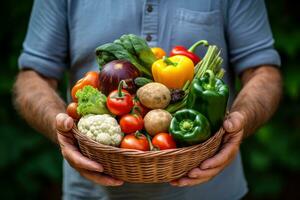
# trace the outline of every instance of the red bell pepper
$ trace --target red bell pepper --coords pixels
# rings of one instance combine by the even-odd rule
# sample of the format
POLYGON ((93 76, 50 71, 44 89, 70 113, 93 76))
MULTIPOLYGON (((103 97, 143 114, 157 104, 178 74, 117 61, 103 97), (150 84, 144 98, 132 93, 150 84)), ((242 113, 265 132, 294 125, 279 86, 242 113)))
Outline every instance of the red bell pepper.
POLYGON ((199 56, 194 53, 195 50, 197 46, 203 45, 208 46, 208 42, 205 40, 200 40, 194 44, 188 49, 187 49, 183 46, 175 46, 171 51, 170 56, 178 55, 182 55, 187 57, 191 59, 195 66, 201 60, 199 56))

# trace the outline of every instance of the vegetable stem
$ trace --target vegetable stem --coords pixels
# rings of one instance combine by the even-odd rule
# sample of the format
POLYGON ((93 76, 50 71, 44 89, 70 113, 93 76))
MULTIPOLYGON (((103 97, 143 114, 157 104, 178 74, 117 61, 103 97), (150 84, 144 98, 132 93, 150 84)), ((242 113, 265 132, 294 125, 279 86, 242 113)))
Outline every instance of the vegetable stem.
POLYGON ((150 137, 146 132, 145 135, 148 141, 150 147, 150 151, 156 151, 160 149, 156 147, 154 147, 154 145, 152 143, 152 142, 150 137))
POLYGON ((127 87, 127 85, 125 81, 123 80, 122 79, 119 83, 118 88, 118 97, 123 97, 123 91, 122 93, 123 85, 126 87, 127 87))
POLYGON ((197 47, 201 45, 208 46, 209 45, 207 41, 205 40, 201 40, 197 42, 191 46, 188 50, 190 52, 194 52, 197 47))
POLYGON ((188 88, 190 84, 190 80, 187 80, 183 88, 181 89, 184 91, 186 91, 188 88))
POLYGON ((163 60, 167 65, 171 65, 175 66, 178 64, 173 62, 167 57, 165 56, 164 55, 163 60))
POLYGON ((215 88, 215 83, 216 83, 215 79, 215 75, 213 71, 209 70, 208 69, 205 73, 206 76, 207 74, 209 81, 210 82, 206 85, 206 89, 211 89, 215 88))

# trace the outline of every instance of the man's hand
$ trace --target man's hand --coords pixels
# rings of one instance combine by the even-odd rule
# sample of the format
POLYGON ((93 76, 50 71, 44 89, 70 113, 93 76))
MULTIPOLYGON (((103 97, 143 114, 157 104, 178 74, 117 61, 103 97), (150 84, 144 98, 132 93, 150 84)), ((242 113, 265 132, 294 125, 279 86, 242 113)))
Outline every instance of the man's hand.
POLYGON ((61 113, 56 116, 57 138, 59 145, 60 145, 62 154, 72 167, 78 171, 82 176, 88 179, 97 184, 108 186, 119 186, 123 184, 123 181, 119 180, 103 174, 100 172, 103 172, 103 168, 102 165, 82 155, 77 147, 76 143, 76 139, 75 139, 71 130, 73 126, 73 119, 64 113, 61 113))
POLYGON ((56 92, 58 83, 57 79, 47 78, 32 70, 23 70, 18 75, 14 88, 14 99, 15 107, 19 112, 27 121, 30 125, 56 143, 59 143, 63 155, 70 165, 78 171, 84 177, 98 184, 109 186, 115 186, 122 185, 124 182, 100 173, 103 171, 103 167, 99 164, 89 159, 81 154, 76 144, 76 140, 71 131, 74 121, 69 116, 63 113, 65 110, 65 104, 56 92))
POLYGON ((240 144, 243 138, 244 138, 255 132, 255 130, 269 119, 276 110, 278 106, 282 91, 282 81, 280 72, 277 68, 270 66, 260 66, 256 68, 250 68, 244 71, 241 76, 243 87, 232 105, 231 112, 225 120, 223 126, 226 132, 224 135, 223 142, 221 149, 215 156, 205 161, 197 168, 191 170, 187 176, 171 182, 172 185, 177 186, 190 186, 206 182, 210 180, 222 171, 235 157, 239 149, 240 144))
POLYGON ((189 172, 187 177, 184 177, 177 180, 172 181, 170 184, 174 186, 191 186, 209 181, 223 170, 226 166, 230 164, 235 157, 239 149, 240 144, 242 140, 243 136, 245 122, 244 118, 242 114, 238 112, 234 112, 229 114, 225 121, 224 120, 223 126, 226 132, 223 138, 223 143, 219 152, 213 157, 206 160, 198 167, 193 169, 189 172))

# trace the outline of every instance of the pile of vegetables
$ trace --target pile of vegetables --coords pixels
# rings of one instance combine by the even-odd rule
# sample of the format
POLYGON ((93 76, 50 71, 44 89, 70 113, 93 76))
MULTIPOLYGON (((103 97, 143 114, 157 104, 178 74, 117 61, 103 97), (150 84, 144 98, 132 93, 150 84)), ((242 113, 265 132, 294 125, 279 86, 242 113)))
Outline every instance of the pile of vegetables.
POLYGON ((170 149, 198 144, 206 140, 222 126, 229 94, 228 86, 222 80, 225 71, 221 68, 222 60, 220 56, 220 50, 214 45, 209 45, 207 41, 203 40, 196 42, 189 50, 182 46, 175 46, 168 57, 163 49, 158 47, 150 48, 143 38, 131 34, 122 36, 113 42, 100 46, 95 50, 100 72, 89 72, 75 84, 71 91, 73 102, 68 105, 67 112, 71 117, 78 121, 77 125, 80 132, 93 140, 102 144, 125 148, 145 151, 170 149), (194 53, 195 49, 203 44, 208 49, 203 59, 194 53))

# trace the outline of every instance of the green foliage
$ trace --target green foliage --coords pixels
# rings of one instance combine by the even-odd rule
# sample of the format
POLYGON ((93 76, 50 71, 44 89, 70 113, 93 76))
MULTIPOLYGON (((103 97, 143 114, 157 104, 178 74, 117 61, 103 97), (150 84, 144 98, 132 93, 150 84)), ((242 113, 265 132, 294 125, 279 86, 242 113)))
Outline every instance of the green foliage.
MULTIPOLYGON (((300 147, 299 143, 300 139, 300 106, 299 102, 300 80, 299 76, 300 72, 298 56, 300 51, 299 3, 294 1, 266 0, 266 4, 269 11, 269 16, 276 43, 276 47, 279 51, 282 58, 282 72, 284 79, 284 94, 282 102, 278 111, 273 118, 252 137, 246 140, 242 146, 242 151, 245 170, 250 189, 250 194, 246 199, 300 199, 297 195, 297 186, 300 175, 300 147)), ((22 120, 17 115, 11 103, 11 90, 14 78, 17 73, 17 60, 26 31, 32 4, 32 0, 13 1, 1 1, 0 6, 2 10, 0 38, 0 58, 1 69, 0 78, 0 97, 1 101, 0 118, 0 183, 1 199, 40 199, 52 193, 51 188, 57 184, 60 189, 61 177, 61 156, 57 147, 51 143, 40 134, 34 131, 22 120)))
POLYGON ((62 170, 62 159, 58 147, 52 144, 41 135, 32 130, 16 113, 12 105, 12 97, 11 92, 14 79, 18 71, 17 64, 18 57, 20 52, 27 28, 31 8, 32 4, 32 0, 27 0, 19 1, 13 0, 11 1, 1 1, 0 5, 2 16, 0 19, 1 23, 0 40, 1 45, 0 48, 0 63, 1 67, 0 80, 0 97, 1 101, 0 118, 0 185, 1 199, 44 199, 44 193, 48 190, 48 195, 52 192, 51 188, 61 184, 62 170))
POLYGON ((299 64, 300 64, 298 56, 300 52, 300 28, 298 24, 300 20, 297 7, 297 3, 290 1, 268 0, 266 2, 269 13, 269 16, 275 40, 275 45, 281 55, 282 61, 282 65, 281 70, 283 75, 284 83, 283 88, 284 92, 282 101, 278 110, 270 122, 263 126, 253 137, 246 140, 242 146, 243 159, 247 178, 250 189, 250 198, 259 199, 300 199, 299 193, 294 183, 298 184, 298 180, 300 177, 300 148, 299 144, 300 138, 300 119, 299 115, 300 111, 300 81, 299 77, 300 71, 299 64))

